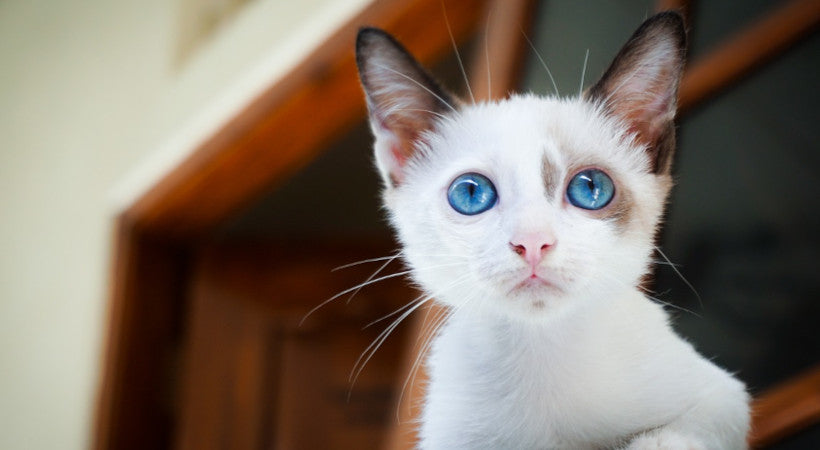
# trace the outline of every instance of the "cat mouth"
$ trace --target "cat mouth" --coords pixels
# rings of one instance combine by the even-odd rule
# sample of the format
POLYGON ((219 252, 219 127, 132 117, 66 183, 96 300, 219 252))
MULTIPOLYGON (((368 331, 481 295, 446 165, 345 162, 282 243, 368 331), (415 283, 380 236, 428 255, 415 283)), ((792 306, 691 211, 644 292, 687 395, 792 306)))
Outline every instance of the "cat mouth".
POLYGON ((535 273, 532 273, 514 285, 509 293, 531 291, 544 291, 561 292, 562 290, 554 281, 535 273))

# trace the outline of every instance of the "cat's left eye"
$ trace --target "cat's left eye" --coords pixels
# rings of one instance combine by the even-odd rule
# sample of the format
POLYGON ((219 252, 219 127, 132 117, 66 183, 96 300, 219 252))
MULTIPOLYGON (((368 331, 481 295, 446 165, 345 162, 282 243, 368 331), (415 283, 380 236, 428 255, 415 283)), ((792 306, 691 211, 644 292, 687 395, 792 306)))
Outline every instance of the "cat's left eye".
POLYGON ((615 193, 614 181, 604 172, 598 169, 586 169, 575 175, 570 181, 567 188, 567 198, 571 204, 577 207, 588 210, 597 210, 602 208, 609 204, 615 193))
POLYGON ((456 178, 451 184, 448 190, 448 202, 453 209, 463 215, 476 215, 488 210, 494 206, 497 200, 497 194, 494 184, 486 177, 477 173, 466 173, 456 178))

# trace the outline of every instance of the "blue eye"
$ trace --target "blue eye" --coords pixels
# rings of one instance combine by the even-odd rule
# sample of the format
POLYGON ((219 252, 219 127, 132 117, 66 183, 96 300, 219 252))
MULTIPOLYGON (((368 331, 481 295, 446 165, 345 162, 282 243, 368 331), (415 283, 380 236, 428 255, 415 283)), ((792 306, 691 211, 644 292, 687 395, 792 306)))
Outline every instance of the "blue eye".
POLYGON ((475 215, 483 212, 493 207, 497 200, 497 193, 495 188, 491 181, 485 176, 475 173, 468 173, 459 176, 453 181, 448 190, 448 201, 452 208, 458 212, 465 215, 475 215))
POLYGON ((567 197, 571 204, 577 207, 588 210, 597 210, 606 206, 613 198, 615 191, 614 183, 610 177, 602 171, 597 169, 588 169, 580 172, 571 179, 567 188, 567 197))

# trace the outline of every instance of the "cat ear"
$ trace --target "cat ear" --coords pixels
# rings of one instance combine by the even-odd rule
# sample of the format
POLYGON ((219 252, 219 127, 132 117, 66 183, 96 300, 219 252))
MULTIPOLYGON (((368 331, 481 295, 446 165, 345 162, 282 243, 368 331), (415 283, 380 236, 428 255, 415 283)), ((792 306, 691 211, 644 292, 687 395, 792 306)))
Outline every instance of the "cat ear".
POLYGON ((603 105, 607 111, 623 120, 639 142, 647 146, 656 173, 669 173, 675 143, 674 118, 677 106, 678 89, 684 65, 686 42, 686 34, 683 20, 679 14, 672 12, 664 12, 651 17, 642 24, 620 51, 599 82, 587 91, 586 98, 603 105))
POLYGON ((386 183, 394 186, 401 183, 407 162, 417 149, 417 141, 423 138, 423 133, 432 129, 437 118, 444 114, 455 111, 456 99, 441 88, 433 78, 398 41, 384 31, 374 28, 363 28, 358 33, 356 45, 356 58, 360 77, 365 93, 371 127, 375 136, 376 163, 386 183))

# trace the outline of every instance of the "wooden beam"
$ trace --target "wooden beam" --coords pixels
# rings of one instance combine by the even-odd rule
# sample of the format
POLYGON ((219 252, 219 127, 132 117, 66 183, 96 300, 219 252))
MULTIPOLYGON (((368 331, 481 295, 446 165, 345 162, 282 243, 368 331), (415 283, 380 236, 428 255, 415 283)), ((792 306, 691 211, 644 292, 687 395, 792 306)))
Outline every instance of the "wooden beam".
POLYGON ((766 447, 811 425, 820 423, 820 364, 798 376, 759 395, 754 401, 752 405, 753 416, 752 421, 752 431, 749 442, 751 447, 756 448, 766 447))
POLYGON ((536 2, 527 0, 514 0, 504 1, 494 0, 489 3, 485 15, 486 19, 485 28, 480 36, 481 40, 473 59, 475 66, 471 68, 470 83, 476 101, 499 99, 504 97, 519 86, 527 48, 525 33, 529 33, 532 23, 536 2))
POLYGON ((679 110, 682 115, 723 90, 764 63, 783 52, 816 29, 820 22, 820 0, 793 0, 750 25, 689 66, 681 84, 679 110))
POLYGON ((173 430, 172 389, 173 350, 179 337, 185 285, 187 253, 183 247, 172 244, 160 238, 139 232, 124 221, 120 221, 115 238, 116 251, 112 274, 113 291, 110 295, 102 381, 97 398, 97 413, 92 448, 99 450, 108 449, 131 449, 166 448, 173 430))
MULTIPOLYGON (((450 38, 441 10, 443 0, 379 0, 330 36, 326 43, 312 53, 284 79, 272 86, 236 117, 219 130, 187 159, 134 204, 126 213, 129 219, 139 226, 168 235, 189 236, 207 232, 273 185, 282 182, 314 159, 327 144, 364 118, 365 107, 358 83, 352 48, 358 28, 364 25, 380 26, 395 34, 424 62, 431 63, 450 49, 450 38)), ((449 23, 456 41, 461 42, 477 26, 485 0, 447 1, 449 23)))
MULTIPOLYGON (((518 85, 526 47, 525 33, 531 28, 535 2, 531 0, 494 0, 489 2, 484 14, 488 21, 480 38, 477 53, 474 58, 475 66, 471 68, 470 86, 476 101, 502 98, 518 85)), ((404 358, 397 388, 403 392, 399 406, 398 421, 394 426, 385 445, 386 449, 394 450, 415 448, 418 439, 416 431, 427 379, 427 375, 422 363, 411 379, 412 383, 406 383, 407 378, 425 352, 438 323, 447 315, 447 309, 434 303, 429 310, 416 312, 413 318, 413 329, 404 358)))

